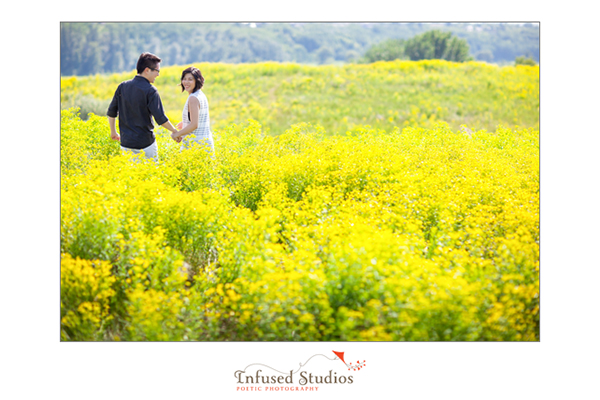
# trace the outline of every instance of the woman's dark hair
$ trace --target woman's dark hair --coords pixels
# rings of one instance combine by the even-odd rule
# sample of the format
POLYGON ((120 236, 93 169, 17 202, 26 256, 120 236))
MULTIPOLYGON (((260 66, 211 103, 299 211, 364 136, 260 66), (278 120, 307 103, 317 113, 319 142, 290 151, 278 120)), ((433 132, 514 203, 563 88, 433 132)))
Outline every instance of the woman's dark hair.
MULTIPOLYGON (((182 81, 186 74, 190 74, 194 77, 195 81, 195 86, 193 91, 191 92, 195 92, 203 87, 204 83, 204 78, 201 73, 200 70, 194 67, 189 67, 183 71, 181 77, 180 82, 182 81)), ((182 87, 182 92, 185 90, 183 84, 180 83, 181 89, 182 87)))
POLYGON ((146 68, 155 69, 157 64, 163 61, 159 57, 151 53, 145 52, 140 55, 137 64, 137 71, 140 75, 146 68))

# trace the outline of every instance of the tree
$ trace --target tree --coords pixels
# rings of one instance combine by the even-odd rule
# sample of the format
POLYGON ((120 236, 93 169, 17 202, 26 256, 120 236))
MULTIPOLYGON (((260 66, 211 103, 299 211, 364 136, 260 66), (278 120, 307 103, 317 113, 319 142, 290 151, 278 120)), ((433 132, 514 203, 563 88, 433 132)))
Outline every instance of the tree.
POLYGON ((103 39, 100 33, 100 28, 98 24, 91 24, 89 32, 86 38, 86 42, 81 63, 81 67, 83 71, 89 71, 88 74, 95 74, 103 71, 104 63, 102 48, 103 39))
POLYGON ((390 39, 370 47, 364 55, 362 61, 368 63, 379 61, 392 61, 398 59, 407 59, 404 50, 404 40, 400 39, 390 39))
POLYGON ((328 46, 324 46, 318 49, 316 54, 319 61, 319 63, 324 64, 333 61, 333 57, 334 53, 333 52, 328 46))
POLYGON ((484 49, 475 53, 475 59, 482 61, 484 61, 490 63, 494 61, 494 56, 492 51, 488 49, 484 49))
POLYGON ((124 60, 122 50, 122 43, 119 37, 119 33, 117 29, 112 29, 109 33, 109 39, 107 43, 108 51, 105 56, 106 58, 104 66, 104 71, 120 71, 124 70, 124 60))
POLYGON ((523 56, 517 56, 515 60, 515 65, 526 65, 533 66, 537 65, 535 61, 532 58, 523 56))
POLYGON ((411 60, 440 59, 451 61, 461 62, 470 60, 468 43, 464 40, 456 37, 449 32, 444 32, 437 30, 432 30, 407 40, 405 46, 405 53, 411 60))

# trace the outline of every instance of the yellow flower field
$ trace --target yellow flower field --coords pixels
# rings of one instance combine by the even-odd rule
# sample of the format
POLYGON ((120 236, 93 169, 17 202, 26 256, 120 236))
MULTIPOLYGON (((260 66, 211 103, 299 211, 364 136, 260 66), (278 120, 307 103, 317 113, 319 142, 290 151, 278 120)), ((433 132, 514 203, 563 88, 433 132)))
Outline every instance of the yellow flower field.
MULTIPOLYGON (((93 115, 83 122, 75 108, 61 111, 61 340, 342 341, 539 341, 539 91, 538 70, 440 62, 404 62, 342 67, 313 67, 265 64, 238 66, 212 65, 213 93, 228 91, 216 85, 245 87, 244 100, 223 98, 211 103, 211 120, 215 120, 215 156, 197 147, 182 151, 162 127, 156 130, 160 159, 158 163, 120 154, 118 143, 111 140, 106 117, 93 115), (385 112, 394 94, 381 94, 381 110, 352 112, 343 101, 336 108, 335 78, 341 91, 361 91, 371 80, 397 85, 396 96, 422 91, 422 102, 385 112), (424 81, 435 93, 437 84, 456 87, 449 97, 464 96, 464 104, 450 107, 439 93, 428 98, 424 81), (303 84, 324 89, 307 99, 290 100, 303 84), (282 76, 280 84, 273 92, 261 90, 263 77, 282 76), (471 134, 458 128, 459 112, 472 116, 471 134), (383 113, 386 124, 368 126, 361 121, 363 113, 368 120, 375 113, 383 113), (277 112, 295 108, 285 128, 277 112), (468 97, 482 91, 490 101, 476 104, 468 97), (500 110, 510 119, 504 126, 490 116, 500 110), (401 78, 385 70, 409 69, 401 78), (353 72, 364 67, 360 80, 351 79, 353 72), (486 119, 499 125, 485 130, 486 119), (521 107, 507 110, 504 101, 521 107)), ((78 86, 83 78, 64 78, 61 82, 63 101, 75 92, 108 99, 123 76, 87 78, 105 82, 93 87, 78 86)), ((177 73, 161 72, 160 80, 176 85, 177 73)), ((178 103, 166 109, 180 111, 178 103)))

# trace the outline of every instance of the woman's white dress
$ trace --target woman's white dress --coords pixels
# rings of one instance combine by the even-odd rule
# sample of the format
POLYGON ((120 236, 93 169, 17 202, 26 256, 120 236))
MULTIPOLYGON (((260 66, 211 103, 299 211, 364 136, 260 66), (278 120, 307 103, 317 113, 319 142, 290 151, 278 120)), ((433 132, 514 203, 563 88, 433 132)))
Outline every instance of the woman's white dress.
POLYGON ((188 111, 188 106, 190 97, 193 96, 197 98, 200 104, 198 126, 195 130, 188 135, 184 136, 184 139, 182 143, 182 147, 190 147, 192 140, 204 146, 209 146, 211 152, 214 152, 214 144, 212 134, 210 128, 209 108, 207 98, 200 88, 199 90, 190 94, 187 99, 183 110, 182 119, 184 128, 190 124, 190 117, 188 111))

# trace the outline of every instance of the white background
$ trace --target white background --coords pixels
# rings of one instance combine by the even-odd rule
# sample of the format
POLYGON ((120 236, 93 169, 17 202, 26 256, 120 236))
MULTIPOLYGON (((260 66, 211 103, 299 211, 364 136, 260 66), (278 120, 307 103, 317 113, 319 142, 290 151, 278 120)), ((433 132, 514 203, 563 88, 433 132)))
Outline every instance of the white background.
POLYGON ((598 135, 598 61, 596 21, 587 2, 532 4, 528 2, 430 1, 417 8, 398 2, 218 2, 218 7, 196 2, 137 2, 103 1, 90 4, 79 1, 39 3, 12 2, 0 26, 3 42, 1 94, 3 99, 2 158, 2 223, 0 297, 2 307, 0 337, 3 370, 0 397, 10 399, 139 399, 256 398, 290 396, 362 398, 377 396, 406 399, 536 399, 555 398, 584 399, 599 398, 598 338, 598 240, 598 135), (80 343, 60 343, 59 330, 60 125, 59 25, 61 21, 185 21, 478 21, 541 21, 541 342, 533 343, 80 343), (331 350, 344 351, 350 360, 367 360, 367 366, 354 374, 354 385, 322 386, 318 393, 236 393, 234 372, 256 362, 291 370, 314 354, 331 354, 331 350))

